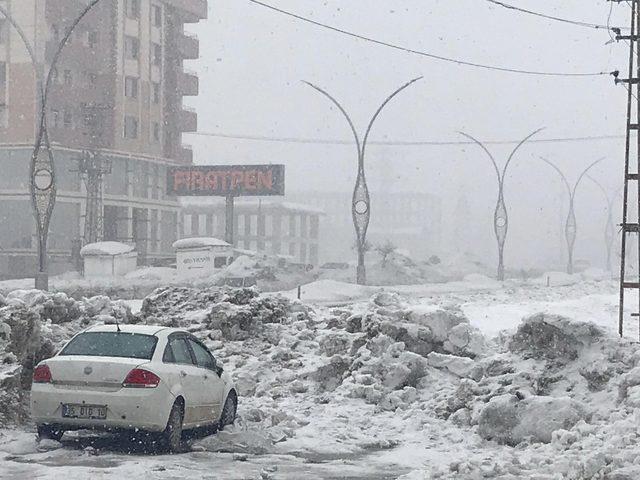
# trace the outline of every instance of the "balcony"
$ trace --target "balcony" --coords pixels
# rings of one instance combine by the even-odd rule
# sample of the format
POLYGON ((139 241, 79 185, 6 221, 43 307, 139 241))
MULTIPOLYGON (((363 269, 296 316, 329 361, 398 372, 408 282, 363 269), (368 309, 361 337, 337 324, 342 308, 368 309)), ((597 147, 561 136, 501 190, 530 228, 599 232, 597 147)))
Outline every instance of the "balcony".
POLYGON ((179 113, 180 118, 179 123, 180 131, 185 132, 197 132, 197 115, 195 110, 187 107, 183 107, 183 109, 179 113))
POLYGON ((207 0, 171 0, 170 3, 176 8, 186 14, 183 19, 187 23, 196 23, 202 19, 206 19, 208 17, 207 6, 207 0))
POLYGON ((198 77, 194 73, 188 72, 182 72, 178 74, 177 89, 180 95, 187 96, 197 96, 199 92, 199 81, 198 77))
POLYGON ((199 42, 196 36, 185 34, 183 35, 178 35, 177 40, 177 45, 179 54, 181 58, 186 59, 199 59, 199 42))

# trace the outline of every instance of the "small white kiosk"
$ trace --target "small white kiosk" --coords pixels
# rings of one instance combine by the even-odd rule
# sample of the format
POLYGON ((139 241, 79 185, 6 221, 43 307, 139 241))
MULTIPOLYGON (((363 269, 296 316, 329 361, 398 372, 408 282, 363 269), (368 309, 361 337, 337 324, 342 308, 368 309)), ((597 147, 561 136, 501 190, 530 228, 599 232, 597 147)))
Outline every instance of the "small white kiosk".
POLYGON ((176 251, 176 266, 178 275, 197 276, 203 276, 217 272, 225 268, 233 262, 234 254, 233 246, 225 241, 211 237, 198 237, 194 238, 184 238, 173 243, 173 247, 176 251))
POLYGON ((135 270, 137 266, 137 254, 134 250, 133 246, 118 242, 106 241, 108 242, 99 242, 85 245, 80 251, 80 254, 83 259, 85 277, 114 277, 123 276, 135 270))

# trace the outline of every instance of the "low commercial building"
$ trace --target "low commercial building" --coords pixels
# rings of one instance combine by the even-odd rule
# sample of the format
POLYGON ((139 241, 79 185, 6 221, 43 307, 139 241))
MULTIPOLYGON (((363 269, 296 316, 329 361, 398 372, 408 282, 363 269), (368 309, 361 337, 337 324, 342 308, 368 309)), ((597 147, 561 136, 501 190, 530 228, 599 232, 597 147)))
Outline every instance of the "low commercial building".
MULTIPOLYGON (((325 215, 321 210, 307 205, 276 201, 242 200, 236 199, 234 211, 234 246, 241 249, 277 255, 285 255, 300 263, 318 265, 320 257, 320 230, 321 218, 325 215)), ((225 238, 225 200, 214 198, 181 198, 182 209, 181 228, 181 237, 210 237, 225 238)))

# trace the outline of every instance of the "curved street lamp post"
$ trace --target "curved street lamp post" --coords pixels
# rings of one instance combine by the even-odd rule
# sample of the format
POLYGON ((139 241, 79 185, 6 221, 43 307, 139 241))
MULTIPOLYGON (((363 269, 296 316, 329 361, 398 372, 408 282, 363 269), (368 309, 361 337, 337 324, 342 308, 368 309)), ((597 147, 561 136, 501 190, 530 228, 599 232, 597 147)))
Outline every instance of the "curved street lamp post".
POLYGON ((494 232, 496 237, 498 249, 498 260, 497 277, 499 281, 503 281, 505 277, 504 258, 504 247, 508 231, 509 221, 504 196, 504 182, 507 169, 519 148, 528 140, 535 135, 544 129, 540 128, 530 134, 517 144, 517 145, 511 152, 502 170, 500 170, 496 161, 492 154, 484 144, 470 135, 460 131, 459 133, 472 141, 482 148, 492 162, 498 181, 498 193, 496 205, 494 212, 494 232))
POLYGON ((622 189, 623 188, 618 189, 613 195, 598 181, 588 174, 587 178, 593 182, 599 189, 602 193, 606 203, 607 215, 605 226, 604 235, 606 254, 606 263, 607 271, 612 272, 611 258, 613 251, 613 243, 615 236, 615 232, 613 218, 613 209, 614 203, 618 197, 622 189))
POLYGON ((371 212, 370 197, 366 179, 364 166, 366 145, 372 128, 376 120, 386 105, 399 93, 424 77, 418 77, 408 82, 393 92, 378 108, 369 122, 362 141, 350 117, 344 108, 336 99, 323 89, 309 82, 303 82, 328 98, 339 110, 347 121, 355 140, 357 151, 358 166, 357 176, 352 199, 352 214, 356 235, 358 255, 357 274, 357 283, 363 286, 366 282, 365 255, 367 249, 366 238, 371 212))
POLYGON ((574 249, 577 233, 577 224, 575 212, 575 197, 577 188, 590 169, 605 159, 601 158, 592 163, 582 171, 572 188, 565 175, 555 164, 544 158, 539 158, 553 168, 560 176, 569 196, 569 209, 565 225, 565 239, 567 244, 568 256, 567 273, 572 275, 574 271, 573 260, 574 249))
POLYGON ((4 6, 0 6, 0 12, 17 32, 21 39, 27 51, 33 66, 37 85, 37 108, 40 114, 37 120, 35 141, 30 163, 30 193, 38 240, 37 246, 38 268, 35 278, 35 289, 48 290, 48 269, 47 244, 50 221, 55 204, 57 190, 54 159, 48 132, 46 118, 46 106, 54 71, 61 54, 68 40, 79 23, 101 0, 92 0, 72 23, 57 48, 44 81, 44 73, 38 66, 34 49, 23 30, 4 6), (43 143, 46 153, 42 155, 43 143))

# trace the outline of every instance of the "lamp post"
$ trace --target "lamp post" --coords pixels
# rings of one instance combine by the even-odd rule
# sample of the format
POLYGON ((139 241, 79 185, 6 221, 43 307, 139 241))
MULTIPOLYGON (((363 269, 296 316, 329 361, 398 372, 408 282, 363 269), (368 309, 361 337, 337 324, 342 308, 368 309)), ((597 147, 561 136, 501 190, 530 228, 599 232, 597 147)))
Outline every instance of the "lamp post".
POLYGON ((565 175, 555 164, 544 158, 539 158, 553 168, 560 176, 569 196, 569 209, 565 225, 565 239, 567 244, 568 256, 567 273, 572 275, 574 270, 573 265, 573 255, 577 231, 577 224, 575 212, 575 197, 577 188, 590 169, 605 159, 601 158, 595 161, 582 171, 572 188, 565 175))
POLYGON ((357 150, 357 176, 352 198, 352 216, 355 229, 358 254, 357 275, 357 283, 361 285, 366 284, 365 254, 367 249, 366 236, 371 214, 370 197, 365 174, 365 152, 368 139, 372 128, 377 118, 388 103, 402 91, 422 78, 418 77, 406 83, 389 95, 378 108, 369 122, 362 141, 351 118, 343 107, 336 99, 323 89, 309 82, 303 82, 328 98, 339 110, 347 121, 354 137, 357 150))
POLYGON ((615 234, 613 218, 613 206, 621 191, 622 187, 617 190, 613 195, 598 181, 591 176, 587 174, 587 178, 593 182, 599 189, 602 193, 606 203, 607 215, 604 232, 604 236, 606 253, 606 267, 608 272, 612 272, 611 259, 615 234))
POLYGON ((0 12, 18 33, 28 53, 34 69, 37 88, 37 108, 40 117, 36 120, 35 140, 30 163, 30 192, 34 218, 36 223, 38 268, 35 277, 35 289, 48 290, 48 269, 47 244, 50 221, 55 204, 57 189, 56 184, 54 159, 47 128, 46 115, 47 100, 52 80, 52 76, 63 49, 74 30, 80 22, 101 0, 92 0, 72 23, 57 48, 54 55, 45 80, 44 71, 39 69, 34 49, 21 27, 13 18, 5 7, 0 7, 0 12), (46 152, 42 152, 43 144, 46 152))
POLYGON ((509 221, 504 196, 504 182, 507 169, 519 148, 528 140, 539 132, 544 128, 540 128, 530 134, 517 144, 517 145, 511 152, 502 170, 498 166, 497 162, 489 150, 483 143, 471 136, 463 132, 458 132, 472 141, 482 148, 491 161, 497 176, 498 184, 498 192, 496 206, 494 212, 494 232, 496 237, 498 249, 498 260, 497 277, 499 281, 503 281, 505 277, 504 258, 504 247, 508 231, 509 221))

